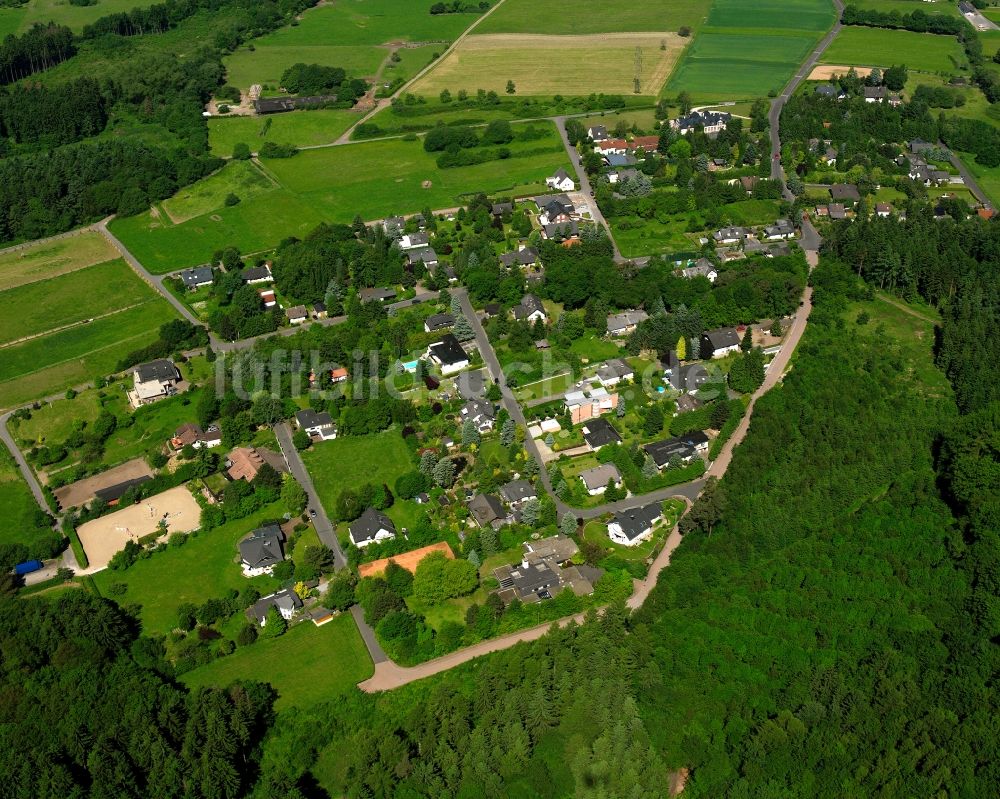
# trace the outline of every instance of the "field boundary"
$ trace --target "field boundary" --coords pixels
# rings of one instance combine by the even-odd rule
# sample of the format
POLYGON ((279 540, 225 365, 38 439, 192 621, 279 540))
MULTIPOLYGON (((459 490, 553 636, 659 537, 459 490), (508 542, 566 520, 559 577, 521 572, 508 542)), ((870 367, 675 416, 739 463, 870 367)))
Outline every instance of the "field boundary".
POLYGON ((150 297, 149 299, 109 311, 90 318, 70 323, 54 328, 26 336, 20 338, 12 341, 0 343, 0 349, 4 349, 39 338, 57 333, 97 321, 113 315, 145 305, 157 299, 157 297, 150 297))

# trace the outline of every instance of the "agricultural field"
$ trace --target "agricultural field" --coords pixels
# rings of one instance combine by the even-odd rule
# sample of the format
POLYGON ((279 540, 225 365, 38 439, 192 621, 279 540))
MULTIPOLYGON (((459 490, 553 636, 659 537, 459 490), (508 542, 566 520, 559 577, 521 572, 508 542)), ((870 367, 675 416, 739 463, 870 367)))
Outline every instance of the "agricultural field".
POLYGON ((237 680, 246 679, 250 675, 271 685, 279 692, 275 708, 303 707, 328 700, 351 691, 357 683, 371 677, 373 666, 356 625, 350 615, 340 615, 320 628, 308 623, 297 624, 277 639, 260 639, 251 646, 239 648, 232 654, 183 674, 180 680, 191 688, 206 686, 225 687, 237 680))
POLYGON ((31 308, 31 313, 8 313, 0 325, 0 407, 7 407, 72 386, 113 370, 123 355, 154 340, 160 325, 176 317, 174 310, 121 260, 103 260, 117 255, 99 234, 90 232, 49 243, 36 244, 0 256, 0 299, 6 308, 31 308))
POLYGON ((633 94, 637 67, 637 51, 641 51, 641 65, 638 70, 641 95, 656 95, 665 83, 688 40, 670 32, 656 33, 611 33, 587 35, 509 34, 473 35, 463 41, 412 87, 414 94, 438 95, 445 88, 454 93, 462 89, 472 92, 482 88, 504 94, 508 81, 513 81, 519 95, 587 94, 592 93, 633 94))
POLYGON ((696 34, 693 44, 686 51, 665 89, 668 96, 685 89, 697 100, 736 100, 762 96, 773 90, 780 90, 826 30, 833 25, 835 18, 833 6, 826 0, 765 0, 761 3, 750 0, 715 0, 709 13, 706 25, 696 34))
POLYGON ((343 0, 334 4, 322 5, 306 11, 298 23, 262 37, 240 48, 224 60, 228 82, 244 90, 257 83, 275 90, 282 74, 292 64, 301 62, 343 67, 353 76, 373 78, 390 51, 385 45, 392 43, 423 42, 439 44, 439 52, 480 16, 476 14, 429 15, 429 5, 414 4, 405 0, 343 0))
POLYGON ((153 5, 156 0, 102 0, 89 6, 75 5, 65 0, 31 0, 26 5, 15 8, 0 8, 0 38, 10 33, 22 33, 35 24, 52 21, 66 26, 78 33, 83 27, 101 17, 130 10, 134 8, 153 5))
POLYGON ((966 66, 967 60, 961 46, 955 37, 906 31, 859 27, 844 27, 823 55, 822 62, 836 64, 888 67, 894 64, 905 64, 910 71, 937 72, 952 73, 966 66))
MULTIPOLYGON (((393 214, 414 212, 428 206, 435 210, 458 206, 470 193, 530 193, 544 189, 544 178, 560 167, 569 167, 567 156, 551 123, 543 123, 551 134, 539 140, 511 142, 511 158, 469 166, 440 169, 436 164, 437 153, 426 153, 420 140, 377 141, 304 151, 291 158, 264 160, 264 170, 279 186, 228 207, 223 205, 174 226, 163 213, 146 213, 112 222, 111 227, 142 264, 155 273, 164 273, 206 262, 216 250, 235 244, 246 254, 271 249, 287 236, 304 236, 322 222, 351 222, 357 214, 368 220, 393 214)), ((199 183, 185 191, 199 192, 199 183)), ((522 126, 514 125, 515 134, 522 126)))
POLYGON ((302 147, 326 144, 335 140, 361 117, 352 110, 316 109, 269 115, 265 117, 247 116, 215 117, 209 120, 209 142, 212 153, 220 157, 230 157, 237 142, 247 144, 252 152, 257 152, 265 141, 302 147))
POLYGON ((219 171, 189 186, 183 188, 172 197, 162 202, 161 207, 173 224, 179 224, 190 219, 206 214, 224 204, 228 195, 234 194, 242 200, 275 188, 275 184, 253 163, 248 161, 234 161, 227 164, 219 171))
POLYGON ((696 30, 701 25, 711 4, 710 0, 649 0, 643 3, 636 3, 629 0, 609 0, 592 9, 582 9, 580 4, 569 0, 555 0, 545 3, 538 3, 531 0, 503 0, 505 1, 476 28, 476 34, 513 33, 540 33, 566 35, 659 31, 676 31, 683 25, 696 30))

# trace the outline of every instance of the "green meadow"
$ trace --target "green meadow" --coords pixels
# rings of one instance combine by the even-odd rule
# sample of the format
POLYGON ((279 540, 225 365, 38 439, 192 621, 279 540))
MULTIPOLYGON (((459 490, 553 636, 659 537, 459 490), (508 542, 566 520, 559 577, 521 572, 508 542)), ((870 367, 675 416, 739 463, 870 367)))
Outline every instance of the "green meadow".
POLYGON ((714 0, 707 21, 707 27, 712 29, 735 28, 752 28, 765 30, 782 29, 792 29, 800 31, 826 31, 833 25, 836 17, 833 5, 827 0, 714 0))
POLYGON ((10 33, 18 33, 26 30, 36 23, 45 23, 51 21, 67 26, 77 32, 100 17, 131 10, 133 8, 153 5, 156 0, 102 0, 92 5, 87 6, 71 4, 68 0, 31 0, 26 5, 16 8, 0 7, 0 38, 10 33))
POLYGON ((623 32, 645 32, 650 31, 675 32, 683 25, 697 30, 711 4, 711 0, 649 0, 645 2, 633 2, 629 0, 607 0, 592 8, 581 8, 580 4, 571 0, 555 0, 545 3, 539 3, 532 0, 504 0, 501 6, 475 28, 476 34, 511 33, 542 33, 552 35, 576 35, 623 32))
POLYGON ((36 512, 38 507, 30 490, 21 475, 12 457, 5 446, 0 445, 0 512, 3 516, 4 522, 0 530, 0 545, 13 544, 23 544, 30 548, 39 541, 40 537, 51 535, 48 527, 36 525, 36 512))
POLYGON ((226 198, 231 194, 236 195, 241 201, 275 188, 274 184, 258 166, 249 161, 231 161, 217 172, 189 186, 183 188, 176 194, 161 204, 171 220, 177 224, 192 218, 206 214, 225 204, 226 198))
POLYGON ((264 117, 248 116, 214 117, 208 121, 210 148, 213 154, 222 157, 230 157, 237 142, 247 144, 252 152, 257 152, 262 144, 267 141, 304 147, 326 144, 334 141, 360 118, 359 113, 349 110, 317 109, 275 114, 264 117))
POLYGON ((823 55, 822 62, 830 64, 889 67, 894 64, 905 64, 910 71, 939 72, 953 72, 967 63, 963 50, 955 37, 907 31, 860 27, 844 27, 823 55))

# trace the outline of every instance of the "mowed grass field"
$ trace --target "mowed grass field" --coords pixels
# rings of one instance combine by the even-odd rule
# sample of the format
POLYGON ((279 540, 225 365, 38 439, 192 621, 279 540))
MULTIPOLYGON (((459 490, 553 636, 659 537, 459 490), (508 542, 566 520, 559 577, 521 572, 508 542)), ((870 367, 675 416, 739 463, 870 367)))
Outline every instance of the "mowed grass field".
POLYGON ((670 95, 686 89, 697 101, 736 100, 764 96, 770 91, 781 89, 835 19, 833 5, 826 0, 715 0, 708 14, 707 23, 696 35, 692 46, 687 49, 664 91, 670 95))
POLYGON ((532 0, 504 0, 503 4, 475 29, 476 34, 511 33, 538 33, 568 35, 596 34, 618 32, 677 31, 680 26, 699 27, 711 5, 711 0, 650 0, 635 3, 631 0, 607 0, 598 4, 584 6, 572 0, 552 0, 543 4, 532 0))
POLYGON ((844 27, 823 55, 822 63, 886 67, 896 64, 905 64, 910 71, 939 72, 952 72, 967 62, 961 46, 955 37, 907 31, 860 27, 844 27))
POLYGON ((350 110, 318 109, 275 114, 264 117, 243 116, 215 117, 209 120, 209 144, 213 154, 222 157, 230 157, 237 142, 247 144, 252 152, 257 152, 262 144, 267 141, 300 147, 325 144, 334 141, 361 117, 358 113, 350 110))
POLYGON ((0 322, 0 407, 7 407, 56 392, 114 370, 124 354, 156 339, 158 326, 176 317, 173 308, 133 272, 97 232, 88 232, 58 240, 29 246, 0 256, 0 302, 8 311, 0 322))
POLYGON ((179 224, 187 220, 208 213, 224 204, 229 194, 235 194, 241 201, 277 187, 260 168, 250 161, 230 161, 217 172, 189 186, 183 188, 175 195, 162 202, 161 206, 174 224, 179 224))
POLYGON ((513 80, 518 95, 584 95, 592 93, 633 94, 636 71, 636 51, 641 51, 640 94, 657 95, 665 82, 687 41, 675 33, 611 33, 588 35, 507 34, 471 35, 464 40, 411 88, 413 93, 433 96, 448 88, 453 93, 463 89, 472 92, 482 89, 504 93, 509 80, 513 80))
POLYGON ((81 6, 73 5, 67 0, 31 0, 25 6, 14 8, 0 8, 0 38, 10 33, 23 32, 36 23, 46 23, 50 21, 65 25, 78 32, 86 25, 105 15, 127 11, 137 7, 146 7, 154 4, 157 0, 102 0, 90 6, 81 6))
POLYGON ((239 648, 232 654, 181 675, 181 681, 191 688, 206 686, 225 687, 238 680, 251 678, 269 683, 279 692, 275 707, 280 710, 290 707, 303 707, 335 698, 353 689, 356 684, 372 675, 373 665, 351 615, 340 615, 321 627, 308 623, 297 624, 277 639, 260 639, 251 646, 239 648))
POLYGON ((397 213, 412 213, 428 206, 435 210, 460 206, 471 193, 524 193, 543 190, 544 178, 569 162, 553 124, 544 122, 534 127, 546 126, 550 133, 546 138, 509 144, 513 157, 471 166, 440 169, 436 164, 437 154, 424 152, 422 141, 393 140, 368 142, 304 151, 288 159, 264 160, 263 168, 280 186, 252 196, 229 208, 222 205, 176 226, 163 214, 144 213, 131 218, 114 220, 110 226, 142 264, 153 272, 163 273, 206 262, 216 250, 235 244, 246 254, 272 248, 288 236, 302 237, 322 222, 351 222, 357 214, 371 220, 397 213))
POLYGON ((429 13, 430 4, 413 3, 409 0, 337 0, 337 2, 307 10, 297 25, 287 27, 253 41, 253 51, 245 45, 224 60, 228 82, 244 89, 255 83, 276 87, 284 70, 298 62, 340 66, 355 76, 373 76, 390 51, 380 45, 405 42, 447 43, 452 41, 479 17, 475 14, 453 14, 433 15, 429 13))

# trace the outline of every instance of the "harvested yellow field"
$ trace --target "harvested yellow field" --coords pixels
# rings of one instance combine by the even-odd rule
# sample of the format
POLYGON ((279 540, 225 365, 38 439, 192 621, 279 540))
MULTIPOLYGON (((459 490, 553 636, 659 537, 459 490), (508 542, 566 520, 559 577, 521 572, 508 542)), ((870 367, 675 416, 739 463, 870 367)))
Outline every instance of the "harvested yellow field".
POLYGON ((839 76, 844 76, 853 68, 859 77, 867 77, 871 72, 873 68, 869 67, 831 65, 816 65, 808 77, 807 80, 830 80, 839 76))
POLYGON ((509 80, 514 82, 517 95, 588 95, 592 93, 635 94, 635 77, 639 77, 639 94, 657 95, 669 76, 687 41, 674 33, 611 33, 606 34, 573 36, 517 34, 471 35, 463 41, 411 88, 414 94, 435 95, 447 88, 453 94, 460 90, 474 92, 480 89, 504 94, 509 80))

